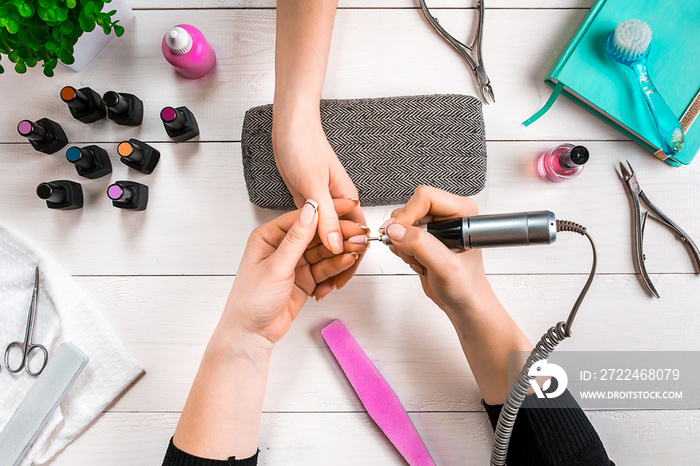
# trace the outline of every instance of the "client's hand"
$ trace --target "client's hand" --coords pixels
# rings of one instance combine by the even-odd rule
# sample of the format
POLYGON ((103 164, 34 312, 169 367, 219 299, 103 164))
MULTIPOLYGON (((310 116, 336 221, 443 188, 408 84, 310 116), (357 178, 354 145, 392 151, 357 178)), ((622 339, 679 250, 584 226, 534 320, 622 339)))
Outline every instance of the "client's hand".
MULTIPOLYGON (((326 248, 336 254, 340 254, 344 252, 343 235, 338 218, 343 215, 354 223, 365 224, 365 218, 359 206, 358 192, 330 145, 322 128, 319 116, 302 118, 282 117, 275 119, 272 136, 273 146, 277 167, 295 202, 299 207, 308 199, 318 200, 318 230, 320 239, 326 248), (334 208, 333 199, 354 199, 357 207, 350 212, 342 214, 334 208)), ((341 289, 352 277, 361 259, 352 268, 328 281, 322 288, 324 296, 335 288, 341 289)))
MULTIPOLYGON (((259 335, 273 345, 287 332, 308 297, 316 291, 317 285, 353 266, 365 248, 354 245, 345 253, 338 255, 327 253, 316 233, 318 218, 316 201, 305 201, 301 210, 288 213, 257 228, 250 236, 220 324, 225 329, 235 328, 249 335, 259 335)), ((355 208, 355 203, 350 200, 340 199, 332 207, 343 215, 355 208)), ((363 229, 353 223, 344 221, 341 230, 345 236, 350 237, 363 229)))
POLYGON ((384 224, 382 229, 391 238, 394 245, 391 250, 405 261, 421 278, 421 282, 425 292, 434 302, 444 310, 453 322, 471 310, 475 301, 485 293, 492 293, 485 275, 481 253, 479 249, 451 251, 431 234, 413 226, 424 223, 450 218, 478 215, 478 210, 474 201, 466 197, 457 196, 429 186, 420 186, 405 206, 392 212, 392 219, 384 224))

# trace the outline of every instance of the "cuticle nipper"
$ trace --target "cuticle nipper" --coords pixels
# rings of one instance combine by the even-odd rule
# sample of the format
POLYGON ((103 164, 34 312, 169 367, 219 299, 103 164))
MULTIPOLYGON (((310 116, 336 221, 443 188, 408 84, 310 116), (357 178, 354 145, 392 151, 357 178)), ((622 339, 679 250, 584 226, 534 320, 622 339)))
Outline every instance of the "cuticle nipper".
POLYGON ((644 283, 653 296, 659 299, 659 294, 653 285, 645 267, 645 256, 643 250, 643 240, 646 221, 649 216, 673 230, 688 247, 694 260, 696 266, 700 271, 700 252, 698 248, 691 238, 675 223, 651 202, 640 186, 635 173, 630 163, 627 161, 627 167, 620 161, 620 171, 618 175, 626 184, 630 196, 632 200, 634 212, 634 233, 636 264, 644 283), (654 215, 647 211, 642 214, 639 200, 641 199, 644 203, 654 215))
POLYGON ((472 42, 469 46, 457 40, 440 25, 438 19, 431 14, 424 0, 419 0, 423 12, 428 21, 435 29, 469 64, 477 80, 484 100, 486 104, 495 103, 495 99, 489 78, 484 67, 482 53, 482 42, 484 13, 485 11, 484 0, 477 1, 477 7, 479 11, 479 20, 477 30, 472 42), (474 59, 470 52, 474 52, 476 46, 477 60, 474 59))

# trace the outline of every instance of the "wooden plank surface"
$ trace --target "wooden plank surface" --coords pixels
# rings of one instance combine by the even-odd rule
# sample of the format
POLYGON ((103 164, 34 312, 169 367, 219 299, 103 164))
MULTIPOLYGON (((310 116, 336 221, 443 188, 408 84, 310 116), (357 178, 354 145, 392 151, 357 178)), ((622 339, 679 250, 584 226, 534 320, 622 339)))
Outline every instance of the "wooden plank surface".
MULTIPOLYGON (((271 101, 274 87, 274 0, 129 1, 137 13, 124 38, 114 42, 80 75, 58 68, 56 78, 45 79, 37 68, 22 77, 9 70, 0 79, 4 109, 0 131, 0 219, 37 241, 66 268, 106 314, 121 337, 146 368, 146 374, 52 464, 59 465, 158 464, 174 428, 208 338, 219 317, 250 230, 279 214, 251 206, 242 176, 240 136, 245 110, 271 101), (60 122, 74 144, 101 143, 112 156, 114 174, 96 181, 79 179, 61 152, 50 156, 33 152, 15 131, 19 119, 49 117, 60 122), (146 102, 144 125, 125 129, 105 120, 88 126, 73 120, 57 94, 64 85, 135 93, 146 102), (161 56, 160 41, 169 27, 186 21, 201 28, 218 53, 215 73, 197 82, 178 77, 161 56), (64 178, 80 181, 86 192, 86 208, 76 212, 48 211, 33 192, 38 182, 64 178), (197 141, 181 144, 169 143, 157 115, 164 105, 186 105, 196 114, 202 133, 197 141), (116 161, 116 143, 133 136, 151 143, 164 154, 154 175, 138 174, 116 161), (104 192, 109 183, 124 178, 148 184, 152 194, 146 213, 122 212, 112 207, 104 192)), ((564 98, 544 118, 527 129, 520 124, 545 102, 551 90, 541 82, 588 11, 593 0, 486 0, 484 56, 498 104, 484 107, 489 164, 486 189, 475 197, 483 213, 546 209, 588 227, 598 246, 600 273, 577 319, 575 336, 560 347, 571 350, 698 350, 700 281, 681 242, 655 222, 649 224, 645 239, 647 266, 663 298, 648 297, 633 267, 630 205, 613 169, 620 160, 629 159, 651 199, 694 238, 700 240, 700 165, 671 169, 564 98), (544 184, 533 171, 534 156, 562 142, 581 142, 591 149, 591 159, 580 179, 559 185, 544 184)), ((373 245, 353 282, 320 303, 309 303, 273 356, 261 432, 261 464, 402 464, 402 460, 366 414, 318 334, 321 327, 335 317, 343 320, 400 396, 439 464, 485 464, 493 437, 481 407, 479 393, 448 320, 422 293, 416 276, 382 245, 373 245)), ((465 63, 428 25, 413 0, 340 0, 323 97, 349 98, 441 93, 476 94, 476 83, 465 63)), ((584 238, 561 234, 554 246, 484 251, 487 272, 498 296, 533 343, 551 325, 566 317, 590 267, 590 252, 584 238)), ((697 458, 699 410, 680 411, 592 411, 588 413, 616 464, 692 464, 697 458)), ((474 29, 473 2, 458 0, 428 1, 443 26, 458 38, 469 39, 474 29)), ((375 230, 396 206, 366 208, 367 224, 375 230)))
MULTIPOLYGON (((407 408, 414 411, 479 411, 481 398, 451 325, 443 313, 423 294, 417 276, 372 276, 355 278, 343 289, 333 293, 320 303, 309 301, 288 334, 277 346, 271 364, 265 407, 266 411, 361 411, 362 407, 320 336, 320 329, 334 318, 342 320, 390 383, 407 408)), ((117 411, 176 411, 182 408, 206 345, 223 309, 233 277, 79 277, 78 282, 105 312, 127 345, 146 368, 146 374, 110 409, 117 411)), ((575 336, 559 345, 562 350, 700 350, 700 341, 695 337, 700 321, 697 305, 700 300, 700 276, 685 275, 653 275, 653 280, 664 297, 660 300, 646 297, 636 277, 631 275, 603 275, 598 277, 577 317, 575 336)), ((535 343, 549 327, 566 318, 586 278, 582 275, 499 275, 489 277, 495 292, 531 341, 535 343)))
MULTIPOLYGON (((97 180, 79 180, 72 166, 60 155, 47 155, 34 152, 25 145, 5 145, 0 163, 0 182, 10 194, 0 206, 0 216, 12 226, 37 241, 59 260, 70 273, 80 275, 169 275, 234 274, 250 231, 256 226, 275 217, 279 212, 256 208, 249 203, 243 178, 239 143, 201 143, 197 144, 154 144, 163 154, 153 175, 143 175, 118 162, 114 145, 104 145, 112 155, 114 174, 97 180), (86 198, 86 207, 76 211, 52 211, 33 193, 38 183, 55 179, 71 179, 82 183, 86 198), (149 206, 145 212, 121 211, 113 207, 105 192, 109 182, 130 178, 150 186, 149 206), (93 260, 85 260, 87 251, 93 260)), ((552 210, 559 218, 575 221, 587 227, 596 241, 600 257, 599 270, 603 273, 634 273, 631 212, 623 185, 617 179, 614 168, 617 161, 628 159, 633 163, 643 187, 653 201, 684 228, 691 237, 700 238, 700 224, 697 220, 699 164, 678 170, 661 165, 631 142, 587 142, 593 158, 577 180, 559 185, 547 185, 533 173, 534 159, 539 152, 555 146, 558 142, 489 142, 487 188, 475 197, 483 213, 534 210, 552 210), (681 201, 672 186, 689 194, 681 201)), ((560 233, 556 245, 488 250, 484 252, 488 273, 583 273, 590 269, 590 249, 585 240, 571 233, 560 233)), ((648 270, 652 273, 693 273, 693 265, 683 244, 659 223, 648 224, 645 240, 648 270)), ((361 274, 409 273, 407 266, 380 244, 373 244, 360 269, 361 274)), ((395 206, 366 208, 367 223, 374 231, 390 215, 395 206)))
MULTIPOLYGON (((259 465, 291 465, 330 464, 338 466, 364 464, 382 465, 405 464, 401 457, 365 413, 264 413, 261 422, 259 465)), ((602 411, 588 412, 588 416, 606 446, 609 456, 617 464, 660 465, 673 464, 694 465, 697 459, 697 425, 700 420, 698 411, 653 411, 602 411)), ((179 414, 123 413, 106 413, 55 461, 51 466, 91 466, 98 464, 160 465, 179 414)), ((490 456, 492 432, 485 413, 410 413, 411 418, 438 465, 486 465, 490 456)))
MULTIPOLYGON (((128 137, 136 137, 149 141, 163 141, 167 138, 157 114, 165 105, 186 105, 195 113, 201 128, 200 141, 239 141, 244 113, 250 107, 270 103, 273 97, 275 10, 187 10, 140 11, 124 36, 114 41, 79 75, 60 68, 53 79, 46 79, 37 68, 22 76, 7 71, 2 78, 7 124, 0 125, 0 142, 22 142, 14 126, 23 118, 51 117, 63 123, 70 139, 75 142, 115 142, 128 137), (130 92, 145 99, 145 118, 142 127, 128 129, 104 120, 88 126, 74 120, 58 96, 63 85, 91 86, 101 93, 111 90, 130 92), (199 25, 217 52, 217 68, 203 80, 193 81, 180 77, 161 56, 160 44, 167 28, 184 21, 199 25), (21 93, 12 92, 18 85, 32 88, 33 99, 29 100, 21 93)), ((484 58, 498 104, 483 107, 489 140, 536 140, 589 139, 622 140, 622 136, 566 99, 561 99, 542 120, 526 128, 520 124, 544 104, 551 91, 542 81, 585 15, 587 10, 493 10, 486 19, 484 41, 484 58)), ((466 63, 426 22, 417 10, 351 9, 338 11, 323 96, 327 98, 351 98, 444 93, 474 94, 478 92, 474 78, 466 63)), ((441 24, 456 36, 467 40, 473 31, 475 16, 468 10, 445 10, 440 13, 441 24)))

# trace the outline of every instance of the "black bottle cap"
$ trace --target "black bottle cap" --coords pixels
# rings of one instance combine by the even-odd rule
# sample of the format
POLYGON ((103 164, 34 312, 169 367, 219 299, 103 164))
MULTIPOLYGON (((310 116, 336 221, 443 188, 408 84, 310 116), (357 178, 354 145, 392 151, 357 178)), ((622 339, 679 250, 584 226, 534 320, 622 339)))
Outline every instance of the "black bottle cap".
POLYGON ((108 108, 113 112, 119 114, 125 113, 129 111, 129 104, 127 100, 120 94, 116 92, 112 91, 107 91, 103 96, 103 100, 108 108))
POLYGON ((66 193, 65 188, 59 185, 51 183, 46 182, 38 185, 36 189, 36 192, 39 198, 49 201, 59 203, 65 201, 66 197, 66 193))
POLYGON ((571 149, 571 163, 578 165, 584 165, 589 159, 589 152, 586 147, 582 146, 576 146, 571 149))

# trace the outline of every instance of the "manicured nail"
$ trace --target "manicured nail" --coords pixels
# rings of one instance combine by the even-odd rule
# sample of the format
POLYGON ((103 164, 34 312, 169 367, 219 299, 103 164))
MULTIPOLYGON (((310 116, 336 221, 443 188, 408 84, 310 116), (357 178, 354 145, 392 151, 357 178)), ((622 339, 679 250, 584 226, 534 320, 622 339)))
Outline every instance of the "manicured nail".
POLYGON ((336 232, 331 232, 333 233, 328 234, 327 239, 332 252, 335 254, 339 254, 343 253, 342 237, 341 237, 340 233, 336 232))
POLYGON ((304 205, 302 209, 300 214, 299 219, 302 224, 309 225, 313 222, 315 216, 317 211, 318 203, 312 200, 307 200, 304 205))
POLYGON ((360 245, 367 244, 368 240, 367 236, 365 235, 357 235, 348 239, 348 242, 352 244, 356 244, 360 245))
POLYGON ((386 234, 393 240, 401 241, 404 236, 406 232, 406 228, 398 223, 393 223, 386 227, 386 234))
POLYGON ((363 224, 358 223, 357 225, 364 230, 367 230, 365 231, 370 232, 370 228, 367 226, 363 224))
POLYGON ((395 218, 392 217, 384 222, 379 228, 379 232, 383 233, 387 226, 394 222, 395 218))
POLYGON ((423 267, 413 264, 411 264, 410 267, 414 272, 421 276, 425 275, 425 271, 423 267))
POLYGON ((347 198, 350 200, 354 202, 356 206, 359 206, 360 205, 360 201, 359 199, 351 198, 347 198))
POLYGON ((350 254, 354 257, 354 261, 357 261, 358 257, 359 259, 359 254, 355 252, 351 252, 350 254))

